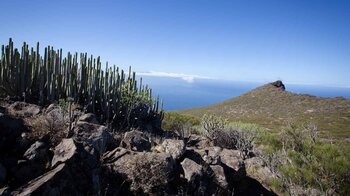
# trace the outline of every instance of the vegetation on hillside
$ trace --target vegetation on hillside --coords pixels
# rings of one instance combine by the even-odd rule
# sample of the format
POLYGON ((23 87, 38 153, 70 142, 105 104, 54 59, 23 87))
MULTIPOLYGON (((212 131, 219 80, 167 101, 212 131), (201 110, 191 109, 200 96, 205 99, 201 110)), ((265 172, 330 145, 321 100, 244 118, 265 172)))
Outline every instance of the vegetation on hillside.
POLYGON ((103 70, 100 57, 95 58, 84 53, 69 53, 64 57, 61 50, 55 50, 50 46, 45 48, 44 57, 40 54, 39 42, 35 48, 29 48, 28 44, 24 43, 22 49, 15 48, 11 38, 9 44, 1 47, 0 74, 0 97, 9 97, 13 99, 38 104, 42 106, 61 100, 72 101, 83 106, 87 112, 91 112, 95 113, 99 121, 119 130, 130 127, 137 127, 141 125, 146 121, 160 122, 163 116, 161 105, 159 98, 154 101, 150 88, 142 84, 142 78, 138 84, 135 78, 135 72, 131 72, 131 67, 127 75, 116 66, 110 67, 107 62, 103 70))
POLYGON ((317 125, 320 131, 321 137, 335 137, 340 138, 349 137, 350 133, 350 100, 342 98, 322 98, 308 95, 291 93, 286 91, 282 88, 278 88, 270 83, 245 94, 217 104, 205 107, 191 109, 179 111, 179 113, 189 115, 195 116, 199 118, 205 113, 214 114, 225 118, 233 122, 238 121, 258 124, 275 132, 277 132, 289 122, 292 123, 296 123, 300 125, 313 123, 317 125))
POLYGON ((166 130, 167 131, 172 131, 176 132, 179 136, 183 136, 189 134, 187 133, 196 132, 197 128, 200 124, 200 119, 192 116, 184 115, 174 112, 165 112, 164 114, 164 118, 162 122, 162 129, 166 130))
POLYGON ((346 195, 350 194, 350 145, 339 141, 333 143, 327 140, 321 140, 319 137, 317 127, 313 125, 303 127, 292 125, 287 125, 279 135, 271 134, 267 132, 260 132, 259 143, 264 146, 264 152, 262 155, 269 166, 274 171, 279 174, 280 179, 274 183, 280 189, 290 194, 293 187, 298 186, 305 189, 312 188, 316 188, 326 195, 332 195, 337 194, 342 195, 346 195))
POLYGON ((190 129, 197 134, 201 134, 211 139, 214 145, 231 149, 239 149, 243 154, 247 158, 254 156, 260 156, 277 177, 271 177, 269 184, 275 191, 291 195, 295 189, 301 189, 305 190, 316 189, 326 195, 346 195, 350 194, 350 146, 347 142, 327 140, 320 138, 318 128, 314 125, 302 126, 291 124, 284 126, 281 130, 279 134, 272 133, 261 127, 255 124, 238 122, 230 122, 226 119, 222 117, 209 114, 204 114, 198 127, 198 118, 177 113, 171 113, 172 116, 176 116, 178 118, 170 118, 166 116, 163 123, 167 123, 168 130, 172 130, 170 124, 181 122, 190 122, 190 119, 197 119, 190 129), (181 121, 173 119, 182 119, 181 121))
POLYGON ((227 119, 217 116, 204 114, 202 118, 201 124, 204 130, 204 134, 213 141, 213 144, 223 148, 241 150, 244 159, 252 156, 253 152, 252 152, 257 133, 255 129, 251 129, 247 130, 247 125, 244 129, 241 123, 235 123, 235 126, 229 126, 227 119))

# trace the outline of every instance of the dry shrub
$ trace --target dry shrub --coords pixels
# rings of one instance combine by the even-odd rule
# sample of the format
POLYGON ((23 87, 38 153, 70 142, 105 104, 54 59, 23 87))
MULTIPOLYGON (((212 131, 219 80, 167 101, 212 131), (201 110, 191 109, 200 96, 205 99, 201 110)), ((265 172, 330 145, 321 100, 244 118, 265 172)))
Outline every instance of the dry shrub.
POLYGON ((58 116, 57 113, 51 113, 38 115, 30 118, 26 119, 27 123, 31 129, 31 132, 29 133, 29 137, 34 140, 38 140, 47 137, 52 145, 56 145, 66 136, 66 132, 67 126, 63 117, 62 116, 58 116))
POLYGON ((217 116, 211 115, 204 115, 201 123, 205 131, 205 135, 211 140, 213 141, 214 145, 222 147, 222 148, 235 149, 242 151, 244 158, 248 158, 251 156, 253 149, 255 140, 257 135, 256 131, 252 129, 250 130, 246 130, 243 128, 237 127, 237 124, 234 128, 230 127, 227 127, 228 123, 227 120, 217 116))
POLYGON ((140 192, 148 194, 153 193, 160 193, 165 191, 169 180, 170 179, 172 163, 171 161, 166 161, 146 153, 135 156, 128 166, 132 173, 130 176, 132 182, 131 185, 131 190, 135 192, 140 192))

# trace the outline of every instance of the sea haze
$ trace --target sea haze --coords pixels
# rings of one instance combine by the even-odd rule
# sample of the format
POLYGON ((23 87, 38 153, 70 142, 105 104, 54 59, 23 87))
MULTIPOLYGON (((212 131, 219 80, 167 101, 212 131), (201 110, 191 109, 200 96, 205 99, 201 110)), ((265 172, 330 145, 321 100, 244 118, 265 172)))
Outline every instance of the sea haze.
MULTIPOLYGON (((196 79, 191 82, 186 81, 180 78, 159 77, 143 76, 143 82, 150 85, 153 91, 153 95, 158 95, 163 99, 164 105, 164 110, 169 111, 178 110, 211 105, 243 94, 264 84, 264 83, 243 82, 207 79, 196 79)), ((311 85, 306 85, 286 84, 286 90, 294 93, 307 94, 323 97, 337 97, 341 96, 350 99, 350 88, 330 87, 311 85)))

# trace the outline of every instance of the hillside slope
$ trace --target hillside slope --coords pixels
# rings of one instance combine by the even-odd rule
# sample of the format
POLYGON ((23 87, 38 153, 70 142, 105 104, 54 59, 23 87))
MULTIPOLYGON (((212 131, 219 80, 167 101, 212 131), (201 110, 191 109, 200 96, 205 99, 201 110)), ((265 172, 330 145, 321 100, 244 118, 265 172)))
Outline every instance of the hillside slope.
POLYGON ((196 108, 179 111, 180 113, 192 115, 200 117, 205 113, 210 113, 222 116, 230 120, 235 121, 251 122, 259 124, 264 127, 277 131, 288 122, 293 122, 298 124, 311 123, 315 123, 324 136, 341 137, 350 137, 350 100, 341 97, 333 98, 324 98, 303 94, 296 94, 286 91, 284 84, 280 81, 276 81, 276 82, 264 85, 242 95, 217 104, 205 107, 196 108))

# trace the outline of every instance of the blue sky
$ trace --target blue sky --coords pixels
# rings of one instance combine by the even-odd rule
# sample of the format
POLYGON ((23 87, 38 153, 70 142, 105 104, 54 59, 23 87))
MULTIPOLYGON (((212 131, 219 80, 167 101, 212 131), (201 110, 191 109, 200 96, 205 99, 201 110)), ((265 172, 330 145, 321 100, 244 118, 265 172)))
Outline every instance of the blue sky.
POLYGON ((104 61, 126 68, 132 64, 134 71, 157 75, 178 76, 192 82, 195 77, 224 79, 229 80, 266 82, 281 79, 288 83, 316 84, 338 86, 350 86, 350 1, 322 0, 258 0, 225 1, 201 0, 165 0, 91 1, 87 0, 81 1, 54 1, 34 0, 28 1, 0 0, 0 43, 5 44, 11 36, 18 46, 24 41, 34 44, 39 40, 43 46, 49 44, 57 48, 62 48, 66 51, 86 52, 101 56, 104 61))

